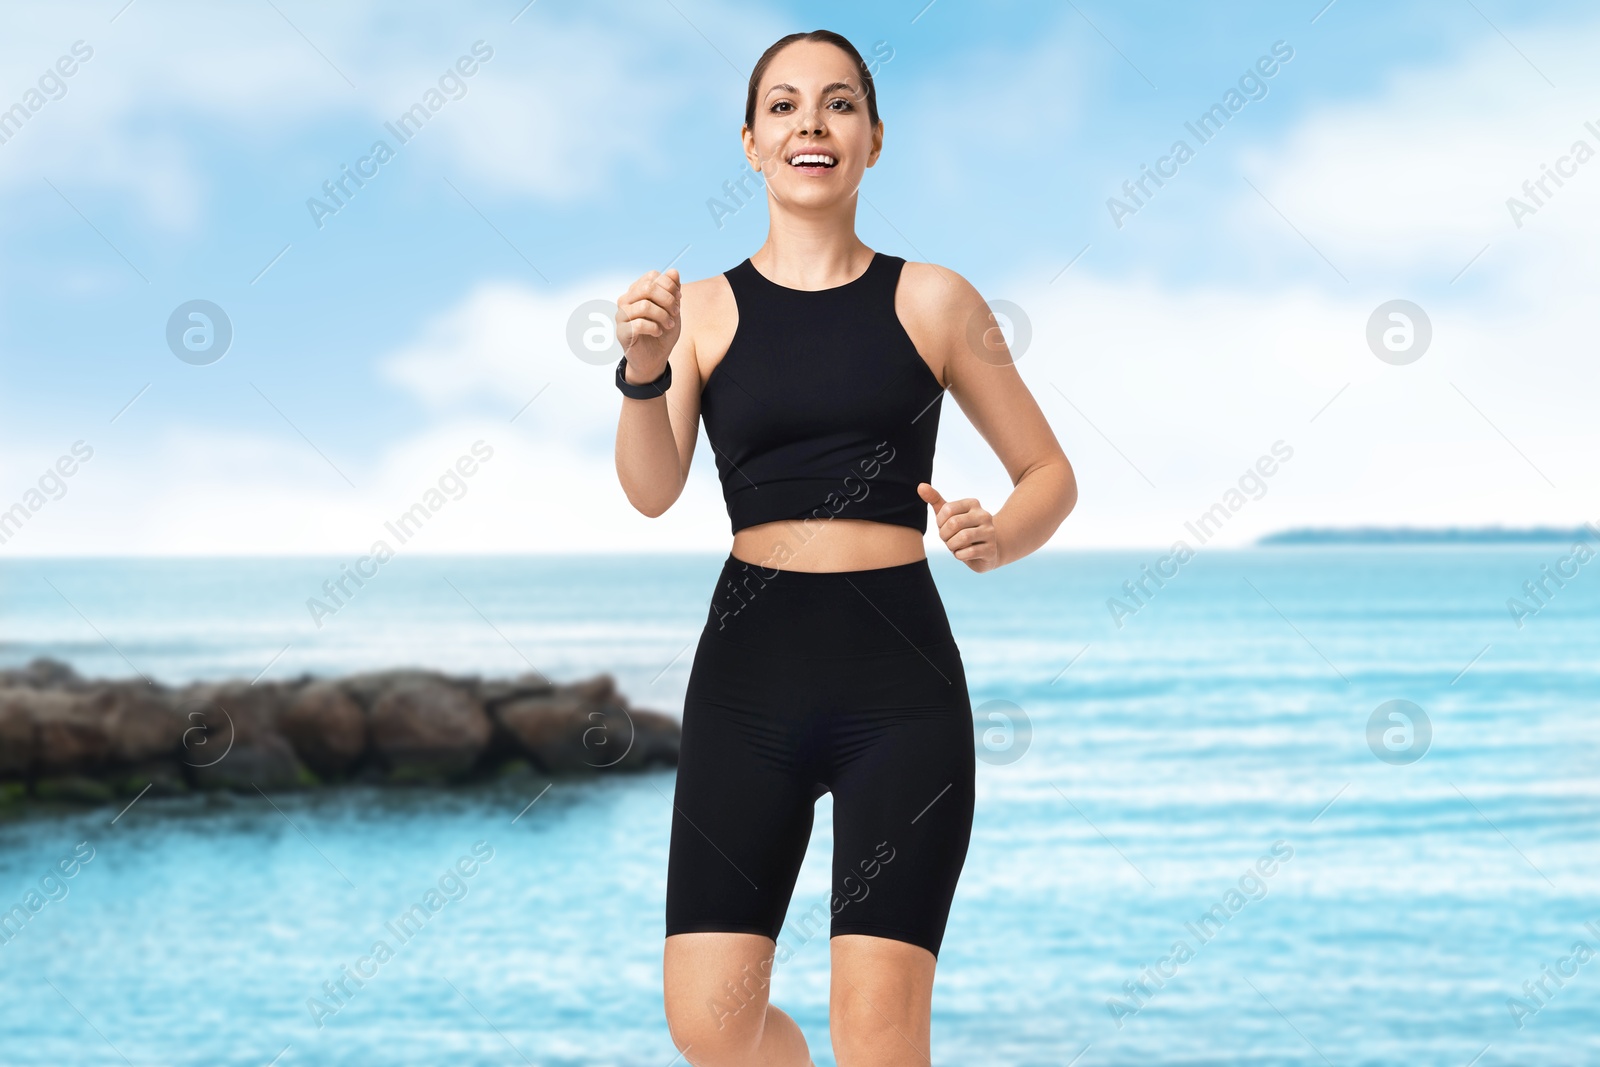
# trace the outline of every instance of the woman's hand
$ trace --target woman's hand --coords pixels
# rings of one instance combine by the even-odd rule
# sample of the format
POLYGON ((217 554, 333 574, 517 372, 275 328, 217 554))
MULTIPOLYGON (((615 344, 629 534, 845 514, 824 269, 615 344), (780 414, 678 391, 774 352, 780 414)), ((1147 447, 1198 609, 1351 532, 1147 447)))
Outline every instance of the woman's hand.
POLYGON ((979 574, 1000 566, 997 537, 992 515, 981 507, 975 497, 948 502, 928 483, 922 482, 916 487, 920 497, 935 508, 934 520, 937 531, 954 556, 979 574))
POLYGON ((675 267, 664 273, 652 270, 643 275, 617 300, 618 310, 615 318, 618 341, 628 361, 624 379, 641 383, 652 381, 662 373, 681 332, 679 307, 681 279, 675 267))

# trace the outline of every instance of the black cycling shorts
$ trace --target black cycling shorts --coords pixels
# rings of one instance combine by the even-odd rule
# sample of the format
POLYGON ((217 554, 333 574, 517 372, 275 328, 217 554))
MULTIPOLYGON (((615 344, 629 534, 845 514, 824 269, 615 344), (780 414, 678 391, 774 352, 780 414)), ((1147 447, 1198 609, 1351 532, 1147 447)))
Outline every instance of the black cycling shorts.
POLYGON ((859 933, 906 941, 937 955, 971 834, 976 748, 964 667, 927 560, 876 569, 822 572, 784 570, 748 563, 729 555, 722 568, 687 683, 672 819, 666 900, 666 935, 702 931, 751 932, 778 940, 810 836, 815 800, 830 790, 835 800, 832 893, 795 920, 807 937, 827 919, 831 935, 859 933))

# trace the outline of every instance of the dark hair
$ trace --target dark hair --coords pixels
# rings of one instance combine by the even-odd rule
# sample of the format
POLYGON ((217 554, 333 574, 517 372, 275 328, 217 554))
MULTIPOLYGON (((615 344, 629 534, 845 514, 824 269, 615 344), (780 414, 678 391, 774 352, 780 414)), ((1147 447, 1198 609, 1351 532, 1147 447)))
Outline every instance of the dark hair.
POLYGON ((745 118, 745 124, 752 129, 759 85, 773 57, 786 46, 797 41, 819 41, 835 45, 852 58, 863 82, 869 121, 875 126, 879 121, 874 82, 870 71, 858 51, 848 39, 832 31, 819 29, 813 31, 792 33, 778 40, 765 51, 755 65, 749 80, 745 118))

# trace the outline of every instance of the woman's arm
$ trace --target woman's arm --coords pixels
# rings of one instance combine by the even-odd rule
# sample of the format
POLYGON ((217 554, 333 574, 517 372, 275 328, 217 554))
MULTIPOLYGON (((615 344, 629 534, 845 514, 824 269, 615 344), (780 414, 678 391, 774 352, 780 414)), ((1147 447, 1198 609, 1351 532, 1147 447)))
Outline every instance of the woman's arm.
POLYGON ((683 288, 680 301, 675 270, 666 275, 645 274, 618 301, 618 337, 629 357, 624 379, 637 384, 655 379, 667 362, 672 368, 672 383, 663 395, 645 400, 619 396, 621 405, 615 448, 615 467, 626 497, 637 510, 651 518, 660 516, 676 501, 685 485, 697 439, 701 382, 689 320, 694 314, 693 284, 683 288), (670 343, 670 350, 664 362, 659 353, 670 343))
POLYGON ((984 571, 1021 559, 1046 543, 1077 504, 1078 491, 1074 470, 1033 396, 1018 374, 1003 336, 980 293, 959 274, 931 264, 907 263, 901 292, 906 311, 902 317, 919 350, 929 351, 944 369, 945 383, 960 407, 1006 468, 1014 487, 1001 508, 991 515, 973 497, 947 501, 929 484, 920 492, 935 508, 936 527, 952 553, 975 570, 984 571))

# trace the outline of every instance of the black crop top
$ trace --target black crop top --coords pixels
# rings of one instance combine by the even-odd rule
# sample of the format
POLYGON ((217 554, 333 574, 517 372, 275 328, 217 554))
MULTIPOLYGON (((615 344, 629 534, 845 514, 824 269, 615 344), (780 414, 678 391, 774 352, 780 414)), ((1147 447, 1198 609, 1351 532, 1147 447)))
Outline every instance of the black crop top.
POLYGON ((768 521, 833 517, 863 519, 908 526, 926 533, 928 504, 915 493, 918 483, 930 481, 943 387, 917 350, 895 312, 895 294, 904 259, 875 252, 866 272, 844 285, 817 291, 791 289, 764 278, 748 259, 726 272, 739 311, 735 337, 703 387, 700 410, 713 449, 733 532, 768 521))

